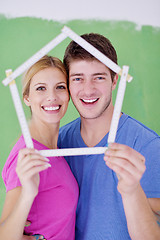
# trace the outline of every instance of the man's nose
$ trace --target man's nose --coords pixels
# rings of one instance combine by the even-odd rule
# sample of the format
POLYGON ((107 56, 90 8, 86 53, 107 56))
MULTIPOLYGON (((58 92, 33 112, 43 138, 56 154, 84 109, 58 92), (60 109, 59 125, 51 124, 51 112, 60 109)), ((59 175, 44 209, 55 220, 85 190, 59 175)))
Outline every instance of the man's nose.
POLYGON ((93 93, 94 89, 94 85, 92 81, 86 80, 85 82, 84 80, 83 92, 84 90, 85 94, 89 94, 88 95, 92 93, 93 93))

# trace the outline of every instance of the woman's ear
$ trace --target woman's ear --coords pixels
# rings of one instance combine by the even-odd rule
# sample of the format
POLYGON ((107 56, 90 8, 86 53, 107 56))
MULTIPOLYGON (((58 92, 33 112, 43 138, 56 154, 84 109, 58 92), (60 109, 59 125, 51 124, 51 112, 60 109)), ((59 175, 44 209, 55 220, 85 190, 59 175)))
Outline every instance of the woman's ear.
POLYGON ((25 104, 28 106, 30 106, 30 102, 29 97, 28 95, 25 95, 23 99, 25 104))
POLYGON ((113 91, 116 87, 118 80, 118 74, 115 74, 112 84, 112 89, 113 91))

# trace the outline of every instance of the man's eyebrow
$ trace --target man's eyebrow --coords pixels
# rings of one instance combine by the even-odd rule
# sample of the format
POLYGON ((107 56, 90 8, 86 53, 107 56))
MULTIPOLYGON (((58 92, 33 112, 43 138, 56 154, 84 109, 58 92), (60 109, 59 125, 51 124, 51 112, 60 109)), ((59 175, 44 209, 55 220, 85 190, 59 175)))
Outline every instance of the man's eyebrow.
POLYGON ((83 76, 85 74, 81 73, 73 73, 69 76, 71 77, 76 76, 83 76))
POLYGON ((109 75, 105 72, 97 72, 99 73, 94 73, 93 76, 102 75, 107 75, 105 76, 109 75))
MULTIPOLYGON (((103 75, 107 75, 105 76, 109 75, 105 72, 96 72, 98 73, 93 73, 92 76, 103 75)), ((76 76, 83 76, 85 74, 81 73, 73 73, 69 76, 71 77, 76 76)))

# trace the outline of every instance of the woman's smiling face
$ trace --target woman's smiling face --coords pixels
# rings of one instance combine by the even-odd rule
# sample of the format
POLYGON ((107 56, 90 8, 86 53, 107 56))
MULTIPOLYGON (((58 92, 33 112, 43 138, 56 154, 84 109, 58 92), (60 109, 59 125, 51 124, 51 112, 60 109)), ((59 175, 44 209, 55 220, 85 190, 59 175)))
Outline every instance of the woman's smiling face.
POLYGON ((69 95, 67 87, 67 82, 66 77, 58 68, 54 67, 50 67, 45 69, 44 69, 35 74, 31 80, 29 91, 29 95, 24 96, 24 101, 27 106, 30 106, 32 113, 32 120, 36 120, 36 122, 40 121, 48 123, 59 123, 59 122, 64 115, 67 109, 69 100, 69 95))

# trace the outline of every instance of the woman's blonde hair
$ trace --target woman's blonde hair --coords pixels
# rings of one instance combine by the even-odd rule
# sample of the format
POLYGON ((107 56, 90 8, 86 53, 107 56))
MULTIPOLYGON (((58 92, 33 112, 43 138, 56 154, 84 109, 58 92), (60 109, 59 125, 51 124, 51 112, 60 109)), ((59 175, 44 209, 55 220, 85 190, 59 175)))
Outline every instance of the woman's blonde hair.
POLYGON ((42 70, 50 67, 57 68, 66 76, 66 80, 67 78, 67 74, 63 64, 60 59, 59 59, 55 57, 45 55, 44 57, 43 57, 29 68, 25 74, 22 80, 22 89, 23 99, 25 95, 29 96, 29 92, 30 84, 31 80, 35 74, 42 70))

